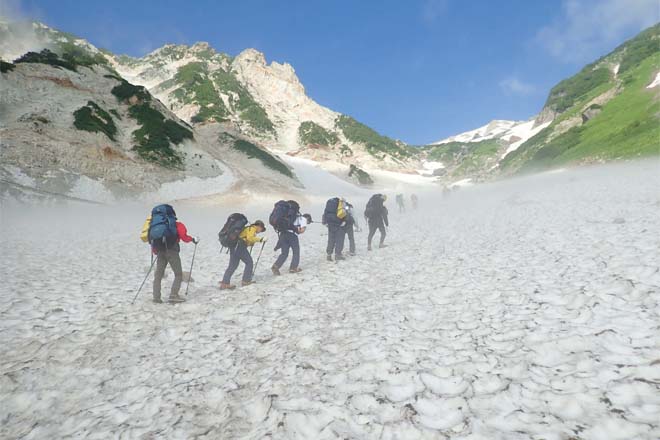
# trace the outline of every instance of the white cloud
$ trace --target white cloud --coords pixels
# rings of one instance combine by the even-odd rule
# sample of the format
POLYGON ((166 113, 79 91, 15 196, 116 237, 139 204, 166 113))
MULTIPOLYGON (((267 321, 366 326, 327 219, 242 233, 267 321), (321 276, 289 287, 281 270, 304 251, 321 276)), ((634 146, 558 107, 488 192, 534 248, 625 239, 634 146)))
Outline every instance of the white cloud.
POLYGON ((521 80, 516 77, 508 77, 499 82, 499 86, 504 92, 509 94, 524 95, 528 95, 533 93, 536 91, 536 87, 533 85, 525 82, 521 80))
POLYGON ((660 20, 660 3, 656 0, 563 0, 561 17, 551 24, 540 29, 535 37, 535 42, 555 57, 565 62, 576 63, 581 63, 593 60, 621 41, 632 32, 637 32, 656 23, 660 20))

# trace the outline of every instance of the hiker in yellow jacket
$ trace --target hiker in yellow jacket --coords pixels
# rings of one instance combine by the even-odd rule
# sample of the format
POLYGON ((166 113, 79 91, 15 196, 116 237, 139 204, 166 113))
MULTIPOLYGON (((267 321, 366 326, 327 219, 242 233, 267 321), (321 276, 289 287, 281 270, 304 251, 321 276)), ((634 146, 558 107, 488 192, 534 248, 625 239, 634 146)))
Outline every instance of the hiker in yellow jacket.
POLYGON ((265 242, 267 238, 261 237, 257 237, 257 234, 267 231, 262 220, 258 220, 251 225, 244 228, 241 232, 236 247, 230 250, 230 259, 228 267, 225 272, 223 279, 220 285, 221 290, 235 289, 235 286, 230 284, 231 278, 242 260, 245 264, 242 281, 242 286, 252 285, 253 269, 254 264, 248 248, 259 242, 265 242))

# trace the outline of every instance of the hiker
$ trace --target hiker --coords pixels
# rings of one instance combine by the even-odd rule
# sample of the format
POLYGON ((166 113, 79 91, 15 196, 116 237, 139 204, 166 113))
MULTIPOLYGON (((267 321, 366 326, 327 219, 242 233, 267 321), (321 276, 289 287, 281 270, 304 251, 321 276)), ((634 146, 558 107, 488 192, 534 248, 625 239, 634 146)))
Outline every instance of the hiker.
POLYGON ((234 290, 236 286, 230 284, 231 278, 242 260, 245 264, 241 285, 244 287, 254 283, 252 279, 253 275, 253 260, 247 247, 252 247, 257 243, 265 243, 267 239, 256 235, 267 231, 263 221, 259 220, 250 225, 242 228, 234 246, 229 248, 230 254, 230 261, 220 285, 220 290, 234 290))
POLYGON ((336 261, 346 260, 342 254, 344 245, 346 218, 347 214, 345 208, 345 204, 342 198, 332 198, 327 201, 322 220, 322 224, 326 225, 328 229, 328 241, 326 251, 328 261, 333 262, 332 255, 334 253, 336 261))
POLYGON ((368 241, 368 250, 372 251, 372 240, 375 234, 376 230, 380 230, 380 241, 379 248, 384 248, 388 246, 384 244, 386 233, 385 227, 389 226, 388 217, 388 211, 384 204, 387 199, 387 196, 382 194, 375 194, 370 199, 367 204, 364 215, 367 220, 369 228, 368 241))
POLYGON ((400 213, 405 212, 404 197, 404 195, 402 194, 397 194, 396 197, 396 202, 400 213))
POLYGON ((177 220, 176 214, 172 206, 165 204, 156 206, 152 211, 148 232, 148 237, 153 253, 157 258, 153 284, 153 303, 162 303, 161 294, 161 282, 168 264, 172 269, 175 275, 168 302, 173 303, 180 303, 186 300, 178 295, 183 277, 181 262, 179 254, 180 250, 179 241, 187 243, 192 242, 197 245, 199 238, 189 236, 185 225, 177 220))
POLYGON ((418 206, 418 198, 416 194, 412 194, 411 197, 411 199, 413 210, 417 210, 418 206))
POLYGON ((281 253, 271 268, 273 274, 277 276, 281 275, 280 269, 289 257, 289 251, 292 251, 292 258, 289 269, 289 273, 298 273, 303 270, 299 268, 300 256, 300 248, 298 235, 304 233, 308 224, 312 223, 311 215, 307 214, 301 215, 299 211, 299 204, 294 200, 282 201, 277 202, 270 216, 269 221, 271 225, 278 233, 278 241, 274 250, 281 250, 281 253))
POLYGON ((344 201, 344 205, 347 215, 345 219, 344 233, 348 239, 349 243, 349 253, 352 257, 356 255, 356 250, 354 234, 355 230, 360 231, 359 225, 358 225, 356 217, 354 215, 354 206, 345 200, 344 201))

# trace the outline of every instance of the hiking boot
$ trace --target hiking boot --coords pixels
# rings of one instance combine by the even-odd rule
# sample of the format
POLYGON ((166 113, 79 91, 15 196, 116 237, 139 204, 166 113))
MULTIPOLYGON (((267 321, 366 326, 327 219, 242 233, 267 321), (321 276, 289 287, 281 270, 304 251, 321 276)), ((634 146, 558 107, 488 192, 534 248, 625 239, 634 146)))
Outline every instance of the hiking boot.
POLYGON ((368 251, 372 251, 372 248, 370 244, 367 249, 368 251))
POLYGON ((335 261, 339 261, 346 260, 346 258, 344 256, 340 254, 341 255, 336 255, 335 257, 335 261))
POLYGON ((153 303, 162 304, 163 302, 161 298, 162 297, 153 297, 153 303))
POLYGON ((379 248, 383 249, 381 248, 386 248, 389 246, 385 244, 380 244, 379 247, 379 248))
POLYGON ((333 261, 332 256, 333 255, 328 254, 327 256, 327 260, 328 262, 332 262, 333 261))
POLYGON ((302 269, 300 268, 291 268, 289 271, 289 273, 298 273, 302 271, 302 269))
POLYGON ((348 253, 350 254, 348 255, 352 256, 356 256, 356 252, 354 251, 352 251, 348 253))
POLYGON ((271 268, 272 274, 276 276, 280 276, 281 274, 279 268, 276 266, 272 266, 271 268))
POLYGON ((229 284, 224 283, 220 283, 220 290, 232 290, 236 288, 236 286, 229 284))
POLYGON ((248 286, 255 283, 255 281, 242 281, 241 286, 244 287, 248 286))
POLYGON ((170 296, 168 300, 169 303, 180 303, 185 302, 185 299, 176 294, 177 295, 170 295, 170 296))

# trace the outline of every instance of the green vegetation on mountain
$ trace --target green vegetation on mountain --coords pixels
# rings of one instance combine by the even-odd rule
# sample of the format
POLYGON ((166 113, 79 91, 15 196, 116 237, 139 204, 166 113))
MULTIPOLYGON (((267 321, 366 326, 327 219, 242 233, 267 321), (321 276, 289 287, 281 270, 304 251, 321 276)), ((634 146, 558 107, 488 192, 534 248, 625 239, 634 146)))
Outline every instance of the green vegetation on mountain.
POLYGON ((60 55, 48 49, 44 49, 39 52, 28 52, 14 61, 14 63, 38 63, 45 64, 66 69, 73 71, 77 71, 78 67, 88 67, 92 68, 95 65, 103 65, 107 64, 107 60, 100 54, 92 55, 86 51, 75 46, 71 46, 60 55))
POLYGON ((265 166, 274 170, 290 178, 294 178, 294 176, 290 169, 279 159, 265 150, 252 143, 242 139, 236 139, 232 145, 235 149, 244 153, 250 158, 255 158, 262 162, 265 166))
POLYGON ((92 132, 100 132, 105 134, 110 139, 114 141, 117 132, 117 128, 110 114, 104 110, 93 101, 88 101, 87 105, 80 108, 73 113, 74 117, 74 125, 77 129, 92 132))
POLYGON ((159 88, 166 89, 175 85, 179 87, 174 91, 174 96, 181 102, 185 104, 195 104, 200 106, 200 110, 191 120, 196 123, 212 120, 218 122, 227 121, 233 112, 256 131, 262 133, 274 133, 274 128, 265 111, 253 98, 232 73, 219 68, 210 72, 206 62, 191 62, 179 68, 174 78, 162 84, 159 88), (221 94, 227 95, 227 103, 222 99, 221 94))
MULTIPOLYGON (((193 132, 174 120, 169 119, 160 111, 153 107, 153 98, 145 87, 133 85, 119 76, 111 75, 104 76, 118 80, 120 84, 112 88, 111 92, 119 102, 130 105, 128 114, 142 126, 132 133, 135 144, 133 148, 139 156, 146 160, 168 168, 182 168, 183 160, 180 154, 173 148, 171 144, 177 145, 187 139, 193 139, 193 132)), ((110 110, 114 114, 120 119, 118 112, 114 110, 110 110)))
POLYGON ((507 155, 499 165, 505 172, 518 171, 527 172, 574 163, 614 160, 660 154, 660 102, 655 91, 646 88, 660 68, 660 53, 656 50, 660 43, 660 25, 655 25, 617 48, 613 52, 590 65, 589 74, 585 73, 586 68, 575 76, 562 82, 552 89, 548 104, 564 110, 549 126, 530 139, 515 151, 507 155), (608 73, 606 79, 602 73, 590 75, 620 61, 617 77, 608 73), (604 99, 602 103, 590 103, 593 99, 606 92, 612 95, 611 99, 604 99), (567 84, 573 85, 572 91, 561 95, 556 92, 567 84), (580 87, 588 82, 587 78, 594 80, 590 87, 580 87))
POLYGON ((386 154, 399 159, 406 159, 411 157, 417 152, 414 148, 398 143, 392 139, 381 135, 369 127, 346 115, 340 115, 335 121, 335 126, 342 131, 345 137, 352 142, 363 144, 369 153, 383 160, 386 154))
POLYGON ((586 67, 578 74, 561 82, 551 89, 549 96, 546 102, 545 107, 561 113, 572 107, 592 91, 609 84, 612 74, 608 67, 604 66, 595 68, 593 64, 586 67))
POLYGON ((183 162, 181 156, 171 147, 170 142, 174 144, 179 144, 185 139, 192 139, 193 135, 191 131, 177 123, 169 119, 165 118, 163 114, 146 103, 130 106, 129 113, 133 118, 137 120, 141 127, 133 132, 134 140, 138 143, 133 148, 142 158, 168 168, 180 168, 183 162))
POLYGON ((1 59, 0 60, 0 71, 1 73, 5 73, 7 72, 15 69, 15 64, 6 62, 1 59))
POLYGON ((449 170, 448 174, 457 177, 465 176, 471 173, 483 171, 493 166, 497 161, 499 153, 502 147, 502 143, 496 139, 488 139, 482 141, 469 143, 453 142, 437 145, 430 145, 421 147, 421 150, 427 152, 427 161, 432 161, 441 162, 449 170))
POLYGON ((355 177, 360 185, 372 185, 374 182, 370 175, 367 172, 352 164, 351 163, 349 170, 348 177, 355 177))
POLYGON ((299 142, 303 145, 308 145, 312 144, 328 146, 334 145, 338 143, 339 139, 336 133, 329 131, 312 121, 304 121, 299 125, 298 132, 299 142))
POLYGON ((151 96, 147 89, 142 86, 137 86, 132 84, 125 80, 121 79, 121 83, 113 88, 110 92, 114 95, 121 101, 128 101, 134 97, 140 101, 151 101, 151 96))

